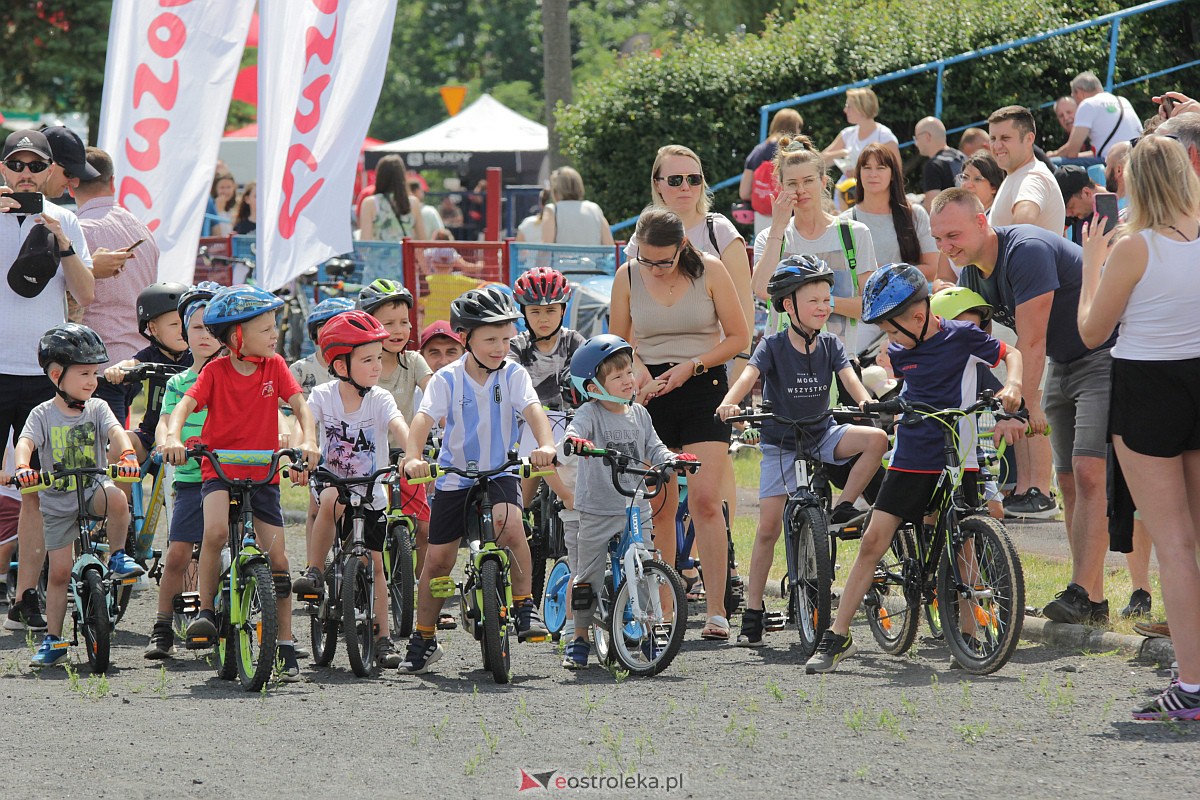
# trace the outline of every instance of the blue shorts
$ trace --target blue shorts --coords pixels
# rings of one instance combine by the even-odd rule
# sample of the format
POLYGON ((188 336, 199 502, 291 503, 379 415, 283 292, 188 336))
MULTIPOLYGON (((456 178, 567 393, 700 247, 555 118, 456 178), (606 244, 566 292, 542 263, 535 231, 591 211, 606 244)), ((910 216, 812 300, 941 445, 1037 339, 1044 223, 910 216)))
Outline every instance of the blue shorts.
MULTIPOLYGON (((759 499, 788 495, 796 490, 794 463, 796 459, 796 451, 764 442, 761 445, 760 480, 759 499)), ((837 459, 834 454, 837 446, 849 428, 848 424, 832 425, 810 452, 826 465, 841 465, 851 461, 852 457, 837 459)))
POLYGON ((172 518, 170 523, 169 542, 198 543, 202 541, 204 528, 202 483, 193 483, 175 482, 174 489, 172 518))
MULTIPOLYGON (((281 508, 280 491, 278 484, 256 487, 251 496, 251 509, 254 518, 264 523, 280 527, 284 525, 281 508)), ((204 480, 201 492, 203 498, 214 492, 218 491, 229 492, 229 487, 216 478, 204 480)))

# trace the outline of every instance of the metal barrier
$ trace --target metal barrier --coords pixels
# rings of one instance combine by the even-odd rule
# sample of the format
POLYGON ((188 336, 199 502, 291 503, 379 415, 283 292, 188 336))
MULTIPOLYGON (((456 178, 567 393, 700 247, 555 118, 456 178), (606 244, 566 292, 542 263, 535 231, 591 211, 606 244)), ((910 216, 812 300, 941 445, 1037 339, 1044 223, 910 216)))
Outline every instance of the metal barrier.
POLYGON ((518 242, 510 239, 507 243, 511 278, 515 281, 520 274, 536 267, 549 267, 569 275, 604 274, 612 276, 623 259, 621 248, 614 245, 603 245, 591 246, 518 242))
POLYGON ((487 284, 496 284, 511 293, 507 246, 502 242, 455 241, 416 241, 406 238, 403 242, 403 282, 414 294, 416 305, 412 312, 414 339, 424 326, 433 321, 449 319, 449 308, 452 301, 466 290, 487 284))

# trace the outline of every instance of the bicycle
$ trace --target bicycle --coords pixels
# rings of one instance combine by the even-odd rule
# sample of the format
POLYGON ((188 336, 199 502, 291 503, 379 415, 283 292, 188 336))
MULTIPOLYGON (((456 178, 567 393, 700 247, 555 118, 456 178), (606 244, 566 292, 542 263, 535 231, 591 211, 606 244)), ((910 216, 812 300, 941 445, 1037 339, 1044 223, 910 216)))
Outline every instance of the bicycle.
MULTIPOLYGON (((676 514, 675 526, 676 534, 676 555, 674 569, 681 575, 688 570, 695 569, 699 571, 701 583, 703 580, 703 566, 698 558, 693 558, 691 554, 695 541, 695 528, 690 516, 686 476, 680 474, 676 479, 679 485, 679 502, 676 514)), ((727 618, 731 617, 739 611, 744 600, 744 583, 737 571, 736 555, 732 537, 728 504, 723 501, 722 510, 727 540, 727 555, 724 606, 727 618)))
POLYGON ((511 551, 497 544, 492 512, 494 506, 489 490, 491 479, 503 475, 516 475, 523 478, 541 477, 552 474, 552 470, 539 471, 526 459, 521 459, 511 452, 505 463, 492 470, 462 469, 431 464, 429 477, 408 479, 410 484, 427 483, 444 474, 453 474, 474 482, 468 505, 467 535, 470 555, 464 570, 464 580, 457 584, 448 576, 431 581, 430 590, 434 597, 447 598, 459 591, 461 623, 480 643, 485 669, 490 670, 496 683, 505 684, 511 681, 510 633, 515 611, 510 574, 512 558, 511 551))
POLYGON ((210 463, 218 479, 229 490, 228 562, 224 564, 215 611, 218 632, 215 641, 208 637, 187 637, 187 649, 215 649, 217 675, 224 680, 238 678, 245 691, 259 691, 266 682, 274 668, 277 637, 276 590, 268 558, 257 545, 250 502, 250 497, 257 488, 270 484, 277 474, 286 474, 286 466, 279 464, 286 457, 299 469, 304 469, 302 452, 294 449, 274 451, 225 450, 218 453, 201 444, 186 451, 186 458, 204 458, 210 463), (260 480, 227 477, 221 465, 268 466, 267 476, 260 480))
POLYGON ((972 674, 989 674, 1003 667, 1017 647, 1024 618, 1024 580, 1020 559, 1002 523, 987 516, 974 516, 980 509, 967 504, 961 485, 964 470, 960 459, 957 421, 990 410, 998 420, 1022 418, 1005 412, 990 391, 984 391, 979 401, 965 408, 942 409, 901 399, 863 405, 864 411, 900 415, 899 425, 914 424, 922 419, 938 421, 943 429, 945 464, 929 509, 937 516, 933 526, 906 520, 894 535, 889 551, 879 563, 864 602, 871 631, 880 648, 892 655, 901 655, 911 647, 917 632, 920 605, 936 608, 944 638, 958 664, 972 674))
POLYGON ((628 672, 641 676, 656 676, 668 667, 680 649, 685 634, 687 601, 683 581, 675 570, 655 556, 642 534, 640 502, 658 496, 669 479, 668 468, 694 473, 702 465, 698 462, 670 462, 646 468, 632 466, 641 462, 617 450, 590 448, 577 449, 569 442, 564 445, 568 456, 575 452, 584 457, 600 457, 609 466, 613 485, 620 494, 630 499, 623 532, 609 542, 609 556, 603 584, 596 599, 600 622, 593 621, 592 634, 598 659, 605 667, 615 661, 628 672), (619 480, 624 473, 641 479, 634 490, 627 490, 619 480))
POLYGON ((308 604, 313 660, 319 666, 327 666, 334 657, 339 629, 343 636, 352 671, 359 677, 368 677, 375 663, 375 580, 373 560, 365 542, 367 501, 381 477, 395 473, 396 467, 389 465, 366 476, 342 478, 323 467, 318 468, 309 480, 317 494, 329 487, 337 488, 338 502, 346 506, 340 521, 341 531, 334 539, 330 560, 325 569, 325 589, 323 596, 301 595, 299 599, 308 604), (354 488, 363 488, 366 494, 358 492, 354 488))
MULTIPOLYGON (((384 565, 384 578, 388 588, 390 612, 392 616, 392 639, 397 640, 410 636, 413 629, 416 601, 416 522, 412 517, 402 512, 401 483, 399 479, 390 484, 390 499, 387 514, 382 556, 384 565)), ((403 449, 391 448, 388 455, 391 462, 398 465, 403 456, 403 449)), ((427 459, 432 463, 435 457, 427 455, 427 459)))
MULTIPOLYGON (((91 513, 85 490, 97 477, 106 476, 120 482, 133 482, 138 478, 120 476, 118 466, 65 469, 61 463, 55 463, 53 471, 41 471, 38 484, 21 488, 22 495, 70 483, 76 496, 78 536, 74 549, 75 558, 68 582, 68 595, 71 605, 73 627, 72 646, 77 646, 82 632, 89 665, 95 674, 104 673, 109 668, 112 632, 120 618, 119 598, 122 591, 136 582, 137 577, 118 578, 98 555, 107 548, 97 542, 106 535, 106 517, 91 513)), ((9 484, 21 487, 13 478, 9 484)))

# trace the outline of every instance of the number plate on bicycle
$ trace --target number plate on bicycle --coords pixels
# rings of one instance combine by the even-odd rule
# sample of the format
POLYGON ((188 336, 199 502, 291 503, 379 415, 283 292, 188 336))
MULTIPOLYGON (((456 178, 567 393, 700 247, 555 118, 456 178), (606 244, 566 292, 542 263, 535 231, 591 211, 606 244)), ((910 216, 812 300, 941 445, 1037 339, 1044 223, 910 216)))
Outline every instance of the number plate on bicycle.
POLYGON ((796 483, 796 487, 807 486, 809 481, 808 461, 802 456, 798 456, 795 460, 794 464, 796 483))

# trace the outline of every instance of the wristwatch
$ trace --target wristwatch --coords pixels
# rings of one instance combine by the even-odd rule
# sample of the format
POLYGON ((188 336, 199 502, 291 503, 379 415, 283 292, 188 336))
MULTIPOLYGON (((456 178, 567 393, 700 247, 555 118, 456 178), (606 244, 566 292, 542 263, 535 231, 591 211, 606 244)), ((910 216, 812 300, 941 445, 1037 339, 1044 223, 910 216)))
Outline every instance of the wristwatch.
POLYGON ((69 257, 76 254, 72 244, 68 243, 68 247, 64 250, 60 250, 58 254, 59 258, 64 258, 69 257))
POLYGON ((700 358, 692 358, 693 368, 693 377, 704 374, 708 369, 700 358))

